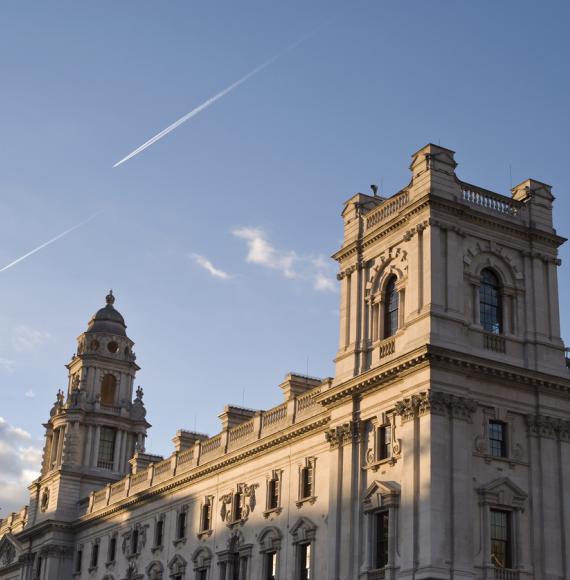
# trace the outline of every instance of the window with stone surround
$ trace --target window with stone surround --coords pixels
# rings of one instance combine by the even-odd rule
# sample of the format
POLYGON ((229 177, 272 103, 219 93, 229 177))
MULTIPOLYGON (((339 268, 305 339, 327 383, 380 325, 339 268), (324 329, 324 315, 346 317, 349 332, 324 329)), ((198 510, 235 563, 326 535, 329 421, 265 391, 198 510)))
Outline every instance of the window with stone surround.
POLYGON ((105 469, 112 470, 113 468, 116 431, 115 429, 108 427, 101 427, 100 430, 99 449, 98 454, 97 467, 105 469))
POLYGON ((111 406, 115 405, 116 399, 116 390, 117 382, 116 378, 113 374, 107 373, 103 378, 101 385, 101 404, 104 405, 111 406))
POLYGON ((268 526, 261 531, 259 535, 259 542, 260 546, 259 551, 262 556, 262 580, 277 580, 278 576, 282 537, 280 530, 274 526, 268 526))
POLYGON ((294 574, 294 580, 312 580, 316 578, 315 573, 318 568, 316 565, 314 555, 314 548, 316 536, 316 527, 314 523, 307 518, 303 517, 297 520, 290 530, 293 539, 293 543, 295 551, 294 574))
POLYGON ((382 425, 378 428, 377 437, 378 452, 377 457, 378 460, 381 461, 388 459, 392 456, 392 427, 390 423, 382 425))
POLYGON ((281 501, 282 470, 273 470, 270 477, 267 481, 266 492, 266 509, 264 514, 267 518, 272 512, 281 512, 281 501))
POLYGON ((207 580, 212 560, 212 553, 208 547, 205 546, 201 546, 196 549, 192 556, 192 560, 195 576, 195 580, 207 580))
POLYGON ((399 507, 400 497, 400 486, 394 482, 388 481, 374 481, 367 489, 364 497, 363 510, 365 515, 364 528, 364 567, 367 572, 366 579, 377 578, 380 574, 384 574, 384 569, 395 566, 397 537, 396 530, 397 512, 399 507))
POLYGON ((384 293, 384 297, 383 301, 384 305, 384 327, 383 338, 388 338, 392 336, 397 332, 399 325, 399 293, 397 287, 397 277, 393 274, 388 280, 384 293))
POLYGON ((491 556, 493 565, 498 568, 512 568, 512 538, 510 520, 511 515, 508 511, 496 509, 490 509, 490 528, 491 550, 491 556))
POLYGON ((489 421, 488 430, 489 454, 493 457, 507 457, 507 426, 505 422, 493 419, 489 421))
POLYGON ((495 334, 501 334, 503 331, 503 313, 501 289, 499 279, 491 269, 485 268, 481 273, 479 292, 480 308, 480 323, 485 331, 495 334))
POLYGON ((178 545, 180 543, 185 543, 186 541, 187 528, 188 504, 184 505, 178 510, 176 518, 176 525, 174 545, 178 545))
POLYGON ((107 553, 107 563, 110 564, 115 562, 116 558, 117 538, 116 534, 115 534, 109 538, 108 548, 107 553))
POLYGON ((93 542, 91 550, 90 568, 90 572, 91 571, 95 570, 98 566, 99 554, 99 539, 98 539, 93 542))
POLYGON ((298 504, 308 500, 315 500, 315 486, 316 464, 316 458, 310 457, 305 459, 305 463, 300 467, 299 474, 299 497, 298 504))
POLYGON ((213 525, 213 496, 206 496, 204 499, 200 509, 199 535, 211 533, 213 525))
POLYGON ((165 514, 161 514, 156 520, 155 523, 153 549, 157 549, 162 548, 164 541, 164 532, 165 518, 165 514))
POLYGON ((75 573, 79 574, 82 570, 83 551, 83 547, 80 545, 77 550, 75 558, 75 573))

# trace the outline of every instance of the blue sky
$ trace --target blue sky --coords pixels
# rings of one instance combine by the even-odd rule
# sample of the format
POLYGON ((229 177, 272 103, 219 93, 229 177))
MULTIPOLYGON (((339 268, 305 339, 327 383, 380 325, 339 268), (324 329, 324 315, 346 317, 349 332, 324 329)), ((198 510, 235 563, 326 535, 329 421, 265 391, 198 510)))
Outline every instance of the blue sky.
MULTIPOLYGON (((1 79, 0 267, 102 209, 97 218, 0 275, 0 467, 0 506, 4 514, 22 499, 17 490, 38 464, 37 450, 56 390, 66 384, 66 368, 77 338, 111 286, 135 344, 151 428, 148 449, 167 454, 177 427, 217 432, 217 415, 228 402, 263 408, 280 403, 279 383, 289 370, 325 376, 332 375, 338 328, 335 268, 328 258, 340 244, 342 202, 356 191, 368 191, 369 183, 381 183, 387 195, 408 183, 410 154, 430 141, 454 149, 462 179, 506 194, 513 183, 532 177, 554 185, 557 229, 568 236, 569 92, 568 2, 494 1, 264 1, 3 2, 0 8, 0 63, 1 79), (323 23, 313 36, 149 149, 114 170, 112 165, 163 128, 323 23)), ((564 335, 570 331, 568 248, 561 251, 560 287, 564 335)))

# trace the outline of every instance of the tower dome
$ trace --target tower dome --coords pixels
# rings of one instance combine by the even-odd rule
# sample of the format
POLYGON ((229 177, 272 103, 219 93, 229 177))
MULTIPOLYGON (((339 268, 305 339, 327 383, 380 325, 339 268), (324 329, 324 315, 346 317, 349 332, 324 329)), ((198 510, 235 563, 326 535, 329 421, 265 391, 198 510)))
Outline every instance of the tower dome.
POLYGON ((123 317, 114 307, 115 298, 111 289, 106 297, 106 306, 100 309, 93 315, 88 324, 87 333, 93 333, 102 332, 117 335, 126 336, 126 325, 123 317))

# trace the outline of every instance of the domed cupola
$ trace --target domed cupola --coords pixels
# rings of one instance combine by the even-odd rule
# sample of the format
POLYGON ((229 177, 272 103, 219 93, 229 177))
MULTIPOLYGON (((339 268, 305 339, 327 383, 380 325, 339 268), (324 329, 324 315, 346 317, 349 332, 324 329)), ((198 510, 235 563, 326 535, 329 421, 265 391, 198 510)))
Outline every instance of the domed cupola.
POLYGON ((126 336, 126 325, 123 317, 114 307, 115 298, 111 289, 106 297, 106 306, 100 309, 93 315, 88 324, 88 328, 86 333, 105 333, 117 335, 126 336))

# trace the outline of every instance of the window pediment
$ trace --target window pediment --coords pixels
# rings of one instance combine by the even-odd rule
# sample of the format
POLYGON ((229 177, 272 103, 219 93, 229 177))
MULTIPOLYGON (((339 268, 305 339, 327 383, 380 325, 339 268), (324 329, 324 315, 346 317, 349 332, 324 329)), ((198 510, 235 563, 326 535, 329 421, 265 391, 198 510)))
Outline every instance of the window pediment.
POLYGON ((293 537, 293 543, 295 544, 301 542, 309 542, 314 540, 316 532, 317 527, 312 521, 305 517, 300 517, 295 523, 290 530, 290 532, 293 537))
POLYGON ((528 494, 514 483, 508 477, 496 479, 477 489, 482 504, 509 507, 516 510, 523 510, 528 496, 528 494))
POLYGON ((376 480, 366 490, 363 503, 364 511, 372 511, 387 507, 398 506, 400 499, 400 486, 398 483, 391 481, 380 481, 376 480))

